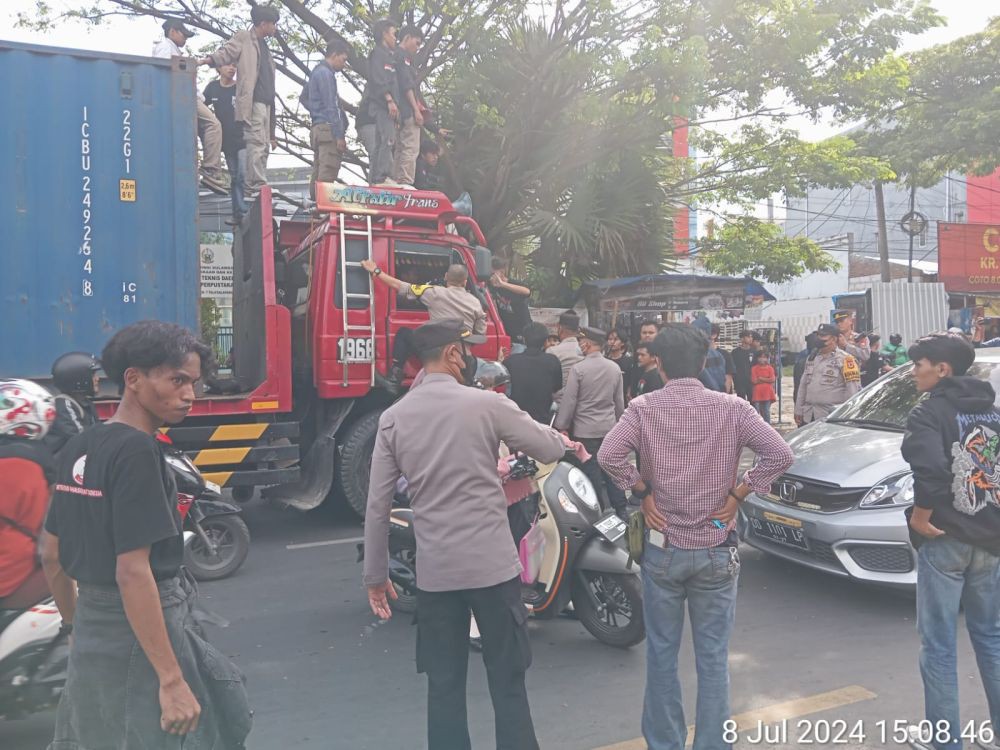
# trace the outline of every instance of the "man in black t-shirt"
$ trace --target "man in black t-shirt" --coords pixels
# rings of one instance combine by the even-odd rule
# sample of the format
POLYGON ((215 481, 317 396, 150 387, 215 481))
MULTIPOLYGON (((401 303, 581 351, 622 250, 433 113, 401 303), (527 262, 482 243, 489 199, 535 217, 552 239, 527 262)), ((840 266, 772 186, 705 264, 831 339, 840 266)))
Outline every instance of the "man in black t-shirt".
POLYGON ((520 283, 510 281, 507 277, 509 266, 509 261, 500 257, 494 257, 492 261, 492 275, 489 283, 491 291, 506 332, 513 342, 521 342, 524 329, 531 321, 528 300, 532 291, 526 286, 520 283))
POLYGON ((219 68, 219 79, 210 82, 203 91, 206 104, 212 108, 221 125, 223 134, 222 149, 230 176, 233 220, 238 225, 246 211, 243 198, 243 184, 246 166, 246 153, 243 135, 243 124, 235 119, 236 73, 236 64, 227 64, 219 68))
POLYGON ((634 387, 634 398, 662 388, 664 383, 659 371, 657 359, 650 350, 650 344, 640 343, 635 350, 638 373, 634 387))
POLYGON ((751 376, 751 371, 756 354, 760 347, 761 336, 756 332, 748 329, 741 332, 739 346, 733 349, 731 353, 733 365, 733 375, 734 387, 736 394, 750 402, 752 389, 751 376))
POLYGON ((194 386, 212 353, 186 329, 172 324, 146 320, 120 330, 105 347, 101 359, 106 375, 122 389, 122 400, 112 420, 72 437, 60 453, 43 546, 43 566, 63 621, 74 628, 66 685, 57 711, 54 746, 101 748, 174 748, 184 734, 194 745, 214 747, 234 723, 233 715, 217 716, 205 683, 199 678, 200 658, 188 628, 193 590, 179 575, 183 554, 182 526, 176 507, 176 489, 155 436, 161 426, 182 421, 195 401, 194 386))

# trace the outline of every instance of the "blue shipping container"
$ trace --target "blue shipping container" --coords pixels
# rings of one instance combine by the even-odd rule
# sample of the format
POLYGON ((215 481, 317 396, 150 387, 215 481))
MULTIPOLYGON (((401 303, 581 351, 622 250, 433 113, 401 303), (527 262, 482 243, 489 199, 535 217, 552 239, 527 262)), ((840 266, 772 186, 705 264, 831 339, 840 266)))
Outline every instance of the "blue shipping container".
POLYGON ((163 60, 0 42, 0 88, 9 104, 0 118, 0 251, 4 267, 0 279, 0 309, 5 329, 0 355, 0 377, 48 377, 52 361, 63 352, 78 350, 99 353, 114 331, 141 319, 174 321, 197 330, 199 281, 197 206, 195 67, 190 60, 163 60))

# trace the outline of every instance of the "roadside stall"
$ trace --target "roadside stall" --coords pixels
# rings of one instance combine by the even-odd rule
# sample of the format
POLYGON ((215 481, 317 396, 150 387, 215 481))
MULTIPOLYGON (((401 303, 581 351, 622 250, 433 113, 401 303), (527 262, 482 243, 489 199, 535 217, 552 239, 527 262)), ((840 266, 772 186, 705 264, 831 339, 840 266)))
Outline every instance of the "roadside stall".
POLYGON ((581 291, 593 325, 606 329, 614 327, 625 328, 636 341, 641 321, 650 318, 663 322, 695 322, 700 312, 711 322, 737 321, 743 317, 748 307, 754 307, 776 299, 760 283, 750 278, 685 274, 660 274, 590 281, 584 284, 581 291))

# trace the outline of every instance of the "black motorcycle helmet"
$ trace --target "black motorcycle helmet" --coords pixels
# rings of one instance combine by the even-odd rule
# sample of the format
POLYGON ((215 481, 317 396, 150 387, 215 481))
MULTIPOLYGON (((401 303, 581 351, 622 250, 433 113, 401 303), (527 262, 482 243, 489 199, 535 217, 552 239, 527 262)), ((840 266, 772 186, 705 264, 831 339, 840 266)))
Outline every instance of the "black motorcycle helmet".
POLYGON ((902 338, 901 334, 895 333, 892 333, 889 338, 892 345, 897 346, 902 343, 902 338))
POLYGON ((93 355, 85 352, 70 352, 59 357, 52 366, 52 373, 54 385, 63 393, 74 394, 82 394, 92 397, 97 396, 93 383, 93 374, 101 369, 100 361, 93 355))

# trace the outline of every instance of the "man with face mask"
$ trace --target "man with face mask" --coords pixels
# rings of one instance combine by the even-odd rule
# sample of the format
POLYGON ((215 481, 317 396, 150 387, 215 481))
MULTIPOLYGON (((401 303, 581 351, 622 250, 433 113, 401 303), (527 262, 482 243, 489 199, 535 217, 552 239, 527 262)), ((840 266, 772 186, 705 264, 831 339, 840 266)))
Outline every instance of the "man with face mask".
POLYGON ((479 626, 496 723, 496 745, 499 750, 537 750, 524 680, 531 659, 519 581, 521 567, 508 524, 507 504, 497 470, 497 458, 501 442, 542 462, 554 462, 565 453, 564 441, 557 432, 538 423, 503 394, 468 387, 476 369, 470 346, 486 341, 455 318, 425 323, 414 332, 415 345, 427 374, 419 389, 397 401, 381 415, 373 456, 365 524, 364 580, 373 612, 385 620, 391 616, 387 598, 396 596, 388 577, 388 528, 393 496, 398 478, 406 475, 419 554, 417 564, 418 600, 417 670, 428 675, 428 747, 432 750, 470 748, 466 709, 466 683, 470 613, 474 613, 479 626))

